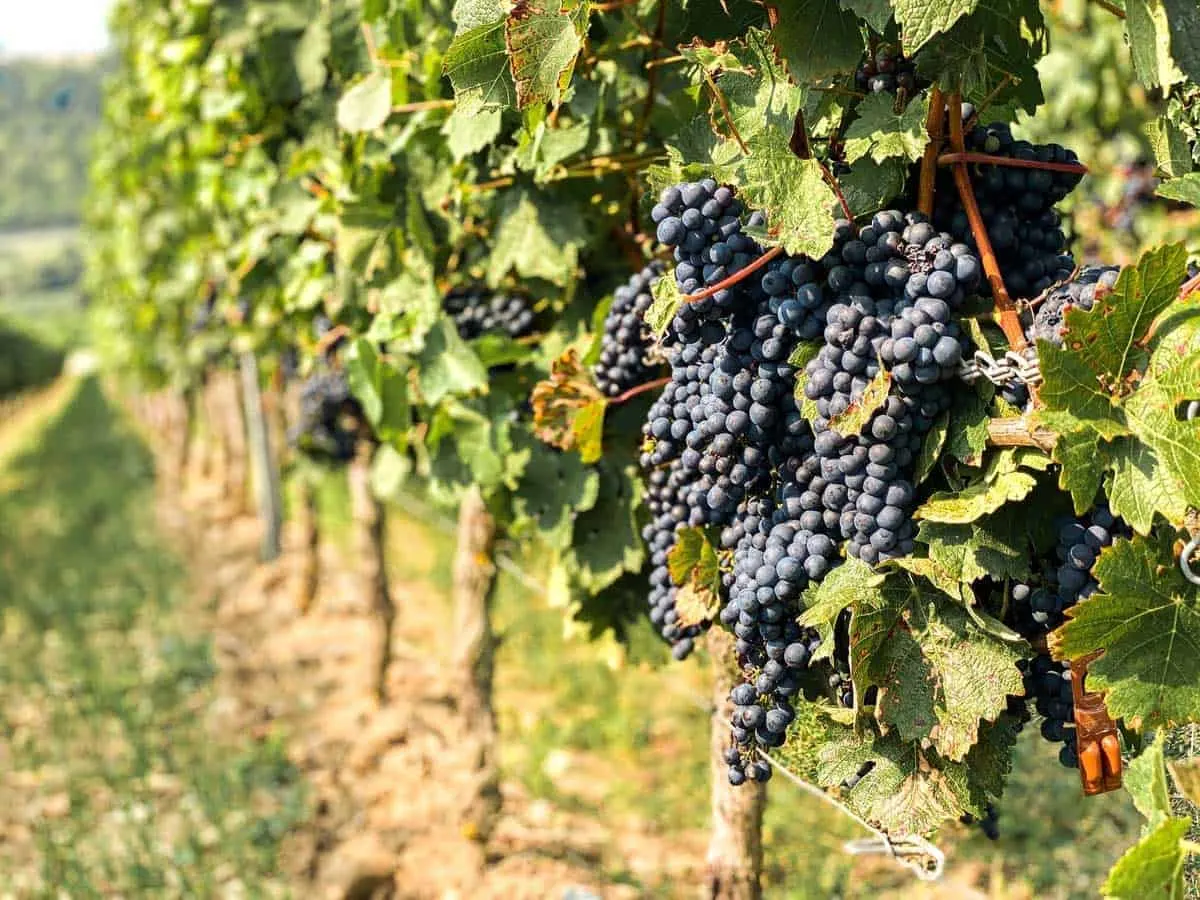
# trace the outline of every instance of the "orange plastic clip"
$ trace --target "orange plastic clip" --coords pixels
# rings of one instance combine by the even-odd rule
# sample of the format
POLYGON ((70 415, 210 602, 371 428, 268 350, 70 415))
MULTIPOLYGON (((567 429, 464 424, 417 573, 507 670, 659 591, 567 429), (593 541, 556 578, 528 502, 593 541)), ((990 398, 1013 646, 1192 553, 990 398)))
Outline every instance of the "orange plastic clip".
POLYGON ((1114 791, 1122 786, 1122 764, 1119 735, 1115 724, 1107 713, 1102 694, 1085 690, 1089 664, 1100 655, 1098 651, 1071 662, 1072 686, 1080 774, 1084 795, 1091 795, 1114 791))

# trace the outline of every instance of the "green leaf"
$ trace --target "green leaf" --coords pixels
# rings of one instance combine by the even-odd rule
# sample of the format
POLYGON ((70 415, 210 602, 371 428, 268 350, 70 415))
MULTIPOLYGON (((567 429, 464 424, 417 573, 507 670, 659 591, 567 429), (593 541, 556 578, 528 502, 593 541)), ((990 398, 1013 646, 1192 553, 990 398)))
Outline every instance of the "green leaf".
POLYGON ((350 133, 373 131, 381 127, 390 116, 392 104, 392 85, 390 72, 386 70, 377 70, 370 73, 361 81, 349 89, 340 99, 337 106, 337 122, 339 127, 350 133))
POLYGON ((1091 310, 1074 307, 1066 313, 1065 352, 1078 354, 1102 384, 1114 388, 1133 371, 1143 369, 1148 361, 1148 353, 1140 344, 1148 332, 1151 324, 1164 310, 1175 302, 1186 271, 1187 254, 1182 244, 1171 244, 1154 249, 1142 256, 1136 266, 1123 267, 1112 292, 1098 292, 1091 310))
POLYGON ((1164 900, 1181 900, 1184 896, 1183 871, 1185 852, 1181 842, 1187 835, 1192 822, 1184 818, 1171 818, 1165 820, 1146 835, 1120 858, 1110 872, 1102 890, 1105 897, 1118 898, 1122 900, 1144 900, 1148 897, 1164 898, 1164 900))
POLYGON ((1175 722, 1200 720, 1200 591, 1185 580, 1176 562, 1169 534, 1155 539, 1120 540, 1100 554, 1093 571, 1101 591, 1069 610, 1069 621, 1054 635, 1059 654, 1074 659, 1100 649, 1105 653, 1089 666, 1089 686, 1096 691, 1107 691, 1106 702, 1110 714, 1137 728, 1150 728, 1175 722))
POLYGON ((502 122, 502 112, 498 108, 478 110, 464 113, 462 107, 456 106, 444 124, 442 130, 447 139, 447 145, 454 159, 458 161, 470 156, 490 145, 500 135, 502 122))
POLYGON ((851 808, 886 832, 897 835, 920 834, 934 830, 946 819, 958 817, 972 802, 971 776, 966 765, 938 760, 934 754, 922 751, 919 747, 904 743, 894 736, 862 738, 855 735, 848 735, 840 740, 831 742, 822 749, 818 769, 818 782, 828 787, 835 787, 853 778, 871 762, 871 768, 843 798, 851 808))
POLYGON ((841 9, 837 0, 782 0, 777 4, 778 23, 771 32, 776 48, 785 61, 793 79, 801 84, 854 70, 863 55, 863 41, 856 16, 852 13, 841 9))
POLYGON ((1023 500, 1037 484, 1033 475, 1018 468, 1017 457, 1007 450, 992 457, 983 480, 970 485, 960 492, 937 492, 914 513, 914 518, 950 524, 962 524, 969 523, 998 510, 1007 503, 1023 500))
POLYGON ((1144 535, 1149 533, 1156 513, 1161 513, 1168 521, 1181 522, 1187 507, 1185 498, 1188 492, 1186 485, 1176 480, 1170 471, 1164 469, 1152 449, 1138 440, 1122 437, 1104 449, 1100 459, 1107 462, 1113 473, 1107 490, 1109 502, 1113 512, 1121 517, 1137 532, 1144 535))
POLYGON ((1053 459, 1060 465, 1059 486, 1071 495, 1075 511, 1079 516, 1093 507, 1095 498, 1100 488, 1104 473, 1104 467, 1096 462, 1101 459, 1098 436, 1090 428, 1060 433, 1053 450, 1053 459))
POLYGON ((1085 427, 1092 429, 1103 438, 1110 440, 1128 432, 1122 412, 1081 351, 1039 340, 1037 347, 1044 382, 1038 395, 1047 406, 1037 414, 1038 420, 1051 429, 1060 432, 1078 431, 1085 427))
POLYGON ((411 422, 406 373, 389 365, 378 354, 374 346, 364 338, 358 338, 351 345, 345 356, 348 382, 375 434, 402 450, 411 422))
POLYGON ((479 359, 466 343, 460 338, 454 325, 449 319, 444 318, 426 334, 418 368, 420 389, 424 402, 430 405, 436 405, 450 393, 464 394, 487 386, 487 372, 479 359))
POLYGON ((1193 171, 1193 156, 1186 136, 1175 122, 1164 117, 1147 123, 1144 130, 1153 150, 1158 169, 1169 178, 1177 180, 1159 186, 1157 195, 1200 205, 1196 200, 1191 200, 1186 196, 1173 197, 1162 192, 1162 188, 1177 185, 1173 190, 1181 190, 1186 195, 1200 198, 1200 190, 1194 190, 1194 181, 1190 184, 1179 183, 1178 179, 1193 171))
POLYGON ((886 404, 891 387, 891 373, 881 366, 876 376, 867 384, 858 400, 853 403, 839 416, 830 419, 829 427, 843 437, 856 437, 860 435, 874 414, 886 404))
POLYGON ((950 425, 946 440, 945 452, 964 463, 975 466, 980 464, 988 443, 988 424, 989 416, 987 405, 975 390, 961 390, 956 393, 951 411, 950 425))
POLYGON ((696 527, 686 527, 677 531, 675 543, 667 555, 667 565, 673 584, 684 585, 699 571, 701 580, 709 582, 720 578, 719 563, 715 551, 702 528, 696 527))
MULTIPOLYGON (((517 95, 509 65, 505 40, 506 20, 502 13, 498 19, 482 21, 468 27, 462 26, 447 49, 443 64, 445 73, 450 80, 455 91, 456 109, 463 115, 471 115, 483 111, 504 109, 515 105, 517 95)), ((465 21, 476 22, 474 17, 465 21)))
POLYGON ((913 486, 920 485, 929 476, 941 455, 946 443, 949 431, 950 416, 948 411, 940 414, 933 424, 929 432, 923 440, 921 448, 914 465, 913 486))
POLYGON ((573 531, 573 553, 580 570, 581 581, 591 590, 596 591, 607 587, 624 573, 639 572, 645 557, 645 545, 641 538, 636 510, 640 499, 641 485, 636 466, 616 464, 603 459, 598 467, 599 485, 596 501, 590 509, 577 513, 573 531))
POLYGON ((577 454, 559 451, 523 436, 519 444, 531 454, 527 477, 522 478, 514 497, 514 508, 518 515, 533 518, 540 533, 564 536, 553 543, 561 549, 565 547, 564 539, 569 538, 571 525, 577 513, 592 508, 599 497, 600 477, 596 470, 584 464, 577 454))
POLYGON ((749 140, 751 155, 740 164, 741 196, 748 207, 764 211, 775 242, 781 244, 788 253, 819 259, 832 245, 836 196, 824 179, 820 163, 814 159, 803 160, 796 157, 788 145, 788 136, 771 128, 749 140))
POLYGON ((552 203, 550 199, 526 188, 508 193, 497 225, 487 273, 489 285, 496 288, 512 269, 525 278, 540 278, 563 287, 575 279, 579 249, 586 241, 584 223, 572 208, 552 203))
POLYGON ((849 558, 843 564, 833 569, 823 581, 806 588, 803 597, 804 610, 799 619, 800 624, 816 629, 820 633, 822 642, 813 655, 814 659, 831 658, 834 648, 834 626, 843 609, 857 605, 863 597, 876 594, 884 581, 884 576, 877 573, 867 564, 856 558, 849 558))
POLYGON ((894 15, 902 30, 904 51, 910 56, 936 34, 947 31, 961 19, 971 14, 979 4, 980 0, 892 0, 894 15))
POLYGON ((942 594, 927 592, 908 574, 890 575, 879 595, 861 600, 852 621, 852 662, 859 660, 856 684, 864 677, 880 689, 876 714, 882 722, 894 727, 903 741, 929 740, 942 756, 961 762, 978 740, 980 722, 996 720, 1006 709, 1008 695, 1022 692, 1022 677, 1016 664, 1022 652, 1019 646, 993 638, 973 622, 961 605, 948 601, 942 594))
POLYGON ((1171 814, 1170 797, 1163 750, 1163 742, 1160 737, 1148 745, 1140 755, 1129 764, 1123 775, 1123 785, 1130 795, 1139 812, 1153 825, 1171 814))
POLYGON ((1183 80, 1185 76, 1172 54, 1171 24, 1166 0, 1126 0, 1126 31, 1129 41, 1131 58, 1138 77, 1146 87, 1166 89, 1183 80))
POLYGON ((908 167, 902 160, 893 157, 879 164, 869 158, 863 158, 850 167, 850 171, 839 176, 838 183, 855 217, 865 216, 888 207, 892 201, 903 193, 908 167))
POLYGON ((886 33, 892 18, 892 8, 889 0, 842 0, 842 5, 851 10, 871 27, 875 31, 881 34, 886 33))
POLYGON ((1191 173, 1160 183, 1155 192, 1157 196, 1189 204, 1196 207, 1200 207, 1200 173, 1191 173))
POLYGON ((558 105, 569 82, 588 22, 590 5, 586 0, 567 10, 562 9, 560 0, 518 0, 509 13, 505 23, 505 39, 519 109, 538 103, 558 105), (551 9, 536 4, 549 2, 551 9))
POLYGON ((607 401, 601 398, 583 406, 576 411, 571 423, 571 429, 579 455, 584 463, 591 464, 599 461, 603 453, 602 439, 607 401))
POLYGON ((895 98, 887 92, 869 95, 857 108, 858 117, 845 133, 845 148, 847 161, 853 163, 868 156, 878 164, 890 159, 913 162, 921 158, 928 139, 925 133, 925 123, 928 101, 924 98, 910 102, 898 115, 895 111, 895 98))
POLYGON ((656 281, 652 286, 653 301, 645 314, 645 322, 655 336, 663 336, 683 302, 675 277, 669 273, 656 281))
MULTIPOLYGON (((742 139, 748 141, 767 130, 790 134, 796 113, 804 103, 805 90, 792 82, 773 50, 770 33, 752 27, 744 37, 744 44, 731 45, 742 66, 722 71, 718 87, 733 118, 733 123, 742 139)), ((713 117, 725 128, 724 111, 714 97, 713 117)))

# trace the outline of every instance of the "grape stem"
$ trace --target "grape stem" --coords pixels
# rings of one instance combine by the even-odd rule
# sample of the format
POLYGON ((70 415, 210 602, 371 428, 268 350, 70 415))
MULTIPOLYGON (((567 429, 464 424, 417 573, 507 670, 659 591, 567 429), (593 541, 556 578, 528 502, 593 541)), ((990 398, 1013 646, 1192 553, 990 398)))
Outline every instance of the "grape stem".
MULTIPOLYGON (((952 170, 956 186, 980 254, 982 263, 993 292, 997 320, 1011 347, 1017 351, 1024 350, 1028 345, 1016 308, 1005 287, 1001 271, 976 199, 965 162, 960 160, 953 164, 952 170)), ((965 142, 963 130, 961 93, 953 93, 948 100, 948 113, 951 145, 957 154, 965 154, 965 142)))
POLYGON ((1018 168, 1023 168, 1086 175, 1089 170, 1085 165, 1077 163, 1058 163, 993 156, 989 154, 972 152, 953 152, 940 155, 937 159, 937 164, 943 166, 961 163, 983 163, 1018 168))
POLYGON ((936 84, 932 89, 926 123, 926 129, 929 139, 921 164, 919 186, 918 208, 926 216, 932 219, 934 202, 936 173, 939 153, 944 138, 943 131, 944 115, 943 117, 944 102, 942 92, 936 84))
POLYGON ((331 347, 344 338, 349 337, 350 332, 346 325, 337 325, 320 338, 317 344, 318 353, 322 355, 326 354, 331 347))
POLYGON ((653 390, 657 388, 663 387, 671 381, 671 377, 662 377, 649 382, 638 385, 613 398, 607 402, 609 406, 620 405, 639 395, 653 390))
POLYGON ((696 293, 683 296, 681 300, 685 303, 696 303, 738 283, 783 253, 783 246, 776 246, 745 267, 721 281, 696 293))
POLYGON ((1184 300, 1192 293, 1200 288, 1200 273, 1184 282, 1181 287, 1179 295, 1179 300, 1184 300))
POLYGON ((738 130, 724 94, 706 69, 703 74, 706 83, 712 92, 716 101, 720 107, 728 125, 731 133, 743 154, 750 155, 749 150, 738 130))
POLYGON ((1118 18, 1123 20, 1127 17, 1125 10, 1107 0, 1091 0, 1094 4, 1109 12, 1118 18))
POLYGON ((432 99, 393 106, 391 112, 394 114, 401 114, 418 112, 430 110, 449 109, 455 107, 455 100, 451 99, 432 99))

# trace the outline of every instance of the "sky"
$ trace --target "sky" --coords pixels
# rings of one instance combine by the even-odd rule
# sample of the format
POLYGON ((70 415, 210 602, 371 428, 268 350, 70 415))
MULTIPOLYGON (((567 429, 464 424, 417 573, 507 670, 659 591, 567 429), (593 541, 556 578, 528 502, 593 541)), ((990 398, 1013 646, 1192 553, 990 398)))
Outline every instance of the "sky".
POLYGON ((93 53, 104 49, 107 44, 106 20, 114 0, 0 0, 0 57, 57 56, 93 53))

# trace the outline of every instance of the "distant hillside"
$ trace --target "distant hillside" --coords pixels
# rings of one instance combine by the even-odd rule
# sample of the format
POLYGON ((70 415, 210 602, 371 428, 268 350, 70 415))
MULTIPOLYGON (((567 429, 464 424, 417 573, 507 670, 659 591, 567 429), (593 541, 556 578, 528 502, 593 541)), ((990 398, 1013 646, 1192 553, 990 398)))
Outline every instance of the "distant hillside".
POLYGON ((99 60, 52 62, 29 60, 0 60, 0 173, 0 230, 7 230, 77 223, 85 190, 91 139, 100 116, 101 84, 106 63, 99 60))

